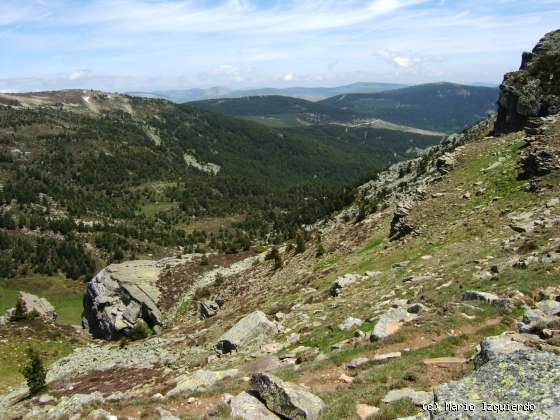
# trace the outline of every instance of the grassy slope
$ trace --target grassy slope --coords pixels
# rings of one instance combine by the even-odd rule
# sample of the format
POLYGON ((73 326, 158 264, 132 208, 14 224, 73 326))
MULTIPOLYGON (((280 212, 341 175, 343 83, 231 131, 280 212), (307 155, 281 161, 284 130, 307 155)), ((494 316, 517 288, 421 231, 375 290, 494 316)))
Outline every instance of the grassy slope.
MULTIPOLYGON (((293 316, 286 327, 301 334, 301 340, 288 349, 303 345, 319 348, 328 355, 327 361, 302 364, 298 370, 287 366, 278 374, 287 380, 308 385, 326 401, 328 407, 322 419, 352 418, 356 403, 371 404, 382 408, 379 418, 394 418, 415 413, 419 409, 404 401, 385 406, 380 399, 391 389, 406 387, 428 390, 438 383, 459 378, 473 368, 471 364, 447 369, 425 366, 421 361, 426 358, 449 356, 470 357, 481 338, 515 328, 515 320, 520 318, 523 309, 518 307, 511 312, 504 312, 480 302, 462 303, 462 294, 467 288, 507 295, 516 289, 531 296, 539 288, 560 283, 560 273, 557 266, 540 264, 521 270, 512 268, 511 260, 518 254, 501 248, 501 241, 517 236, 507 225, 507 214, 532 209, 558 194, 552 190, 544 190, 537 194, 523 191, 526 183, 516 179, 516 164, 523 142, 520 133, 505 137, 488 139, 466 145, 455 171, 428 189, 427 199, 419 203, 411 212, 410 222, 422 228, 422 233, 400 242, 389 242, 387 238, 391 212, 377 213, 359 224, 342 226, 341 231, 322 237, 328 254, 318 260, 315 256, 315 247, 311 242, 303 255, 284 254, 287 266, 271 275, 270 269, 256 268, 244 279, 235 278, 233 286, 243 298, 243 313, 253 308, 290 307, 296 302, 306 302, 301 308, 288 310, 293 316), (349 316, 369 320, 362 328, 369 331, 394 298, 411 299, 425 303, 432 310, 388 340, 330 353, 330 345, 352 336, 353 331, 341 332, 335 326, 349 316), (339 299, 327 299, 325 292, 339 275, 367 270, 382 271, 381 277, 349 287, 339 299), (397 351, 403 351, 403 358, 380 365, 368 364, 351 373, 343 367, 356 356, 397 351), (500 266, 500 276, 491 280, 482 280, 474 276, 494 264, 500 266), (342 373, 353 375, 355 382, 350 386, 342 385, 337 377, 342 373), (430 276, 421 283, 403 283, 403 279, 411 275, 430 276), (353 251, 349 253, 343 249, 363 233, 353 251), (410 262, 408 268, 392 269, 392 264, 406 260, 410 262), (502 157, 502 165, 490 171, 481 171, 502 157), (323 324, 317 328, 309 325, 318 319, 323 324), (431 198, 433 193, 444 193, 444 197, 431 198), (469 200, 462 197, 467 191, 473 195, 469 200), (315 266, 315 273, 306 274, 310 266, 315 266), (477 195, 476 190, 484 187, 485 191, 477 195)), ((234 302, 228 312, 219 317, 223 320, 208 331, 210 341, 240 316, 234 302)), ((540 247, 560 236, 558 226, 527 236, 540 247)), ((559 185, 560 173, 545 176, 541 185, 559 185)), ((207 393, 229 392, 228 385, 207 393)), ((234 360, 223 362, 227 366, 235 366, 234 360)))

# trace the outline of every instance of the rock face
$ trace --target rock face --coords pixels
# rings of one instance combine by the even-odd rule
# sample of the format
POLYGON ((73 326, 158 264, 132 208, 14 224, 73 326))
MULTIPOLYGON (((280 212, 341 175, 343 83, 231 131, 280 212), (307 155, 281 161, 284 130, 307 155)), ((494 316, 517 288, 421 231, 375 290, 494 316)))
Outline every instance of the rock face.
POLYGON ((265 314, 261 311, 256 311, 243 318, 229 330, 221 336, 215 346, 216 351, 223 353, 229 353, 233 351, 244 351, 262 345, 271 337, 278 332, 276 324, 268 320, 265 314))
POLYGON ((162 269, 165 265, 165 260, 157 261, 140 260, 110 265, 98 273, 88 284, 83 298, 84 310, 82 325, 91 333, 93 337, 113 340, 129 334, 138 319, 142 319, 152 328, 163 325, 163 317, 157 305, 160 294, 156 284, 162 269))
POLYGON ((292 419, 318 419, 325 407, 325 405, 320 398, 298 385, 287 383, 272 375, 267 373, 257 373, 251 377, 251 384, 269 409, 273 411, 281 416, 292 419))
POLYGON ((547 116, 560 112, 560 29, 546 34, 539 42, 531 53, 524 53, 521 66, 519 71, 506 74, 500 87, 499 110, 495 128, 497 132, 509 132, 519 130, 526 126, 529 118, 547 116))
POLYGON ((57 314, 54 308, 46 299, 27 293, 20 291, 16 307, 8 310, 3 318, 7 321, 17 320, 16 318, 21 317, 23 318, 38 317, 46 322, 53 323, 57 319, 57 314))
POLYGON ((432 413, 432 419, 446 419, 450 418, 459 419, 475 418, 494 419, 502 418, 533 419, 537 418, 548 419, 556 419, 560 414, 560 358, 552 353, 532 350, 522 350, 507 355, 503 355, 491 360, 468 376, 458 381, 438 386, 434 391, 435 402, 439 403, 439 409, 432 413), (483 411, 484 403, 488 405, 501 404, 503 411, 483 411), (474 411, 466 411, 462 408, 469 404, 473 404, 474 411), (453 405, 460 411, 451 411, 453 405), (529 409, 528 404, 533 404, 533 410, 529 409), (509 403, 510 409, 504 406, 509 403))

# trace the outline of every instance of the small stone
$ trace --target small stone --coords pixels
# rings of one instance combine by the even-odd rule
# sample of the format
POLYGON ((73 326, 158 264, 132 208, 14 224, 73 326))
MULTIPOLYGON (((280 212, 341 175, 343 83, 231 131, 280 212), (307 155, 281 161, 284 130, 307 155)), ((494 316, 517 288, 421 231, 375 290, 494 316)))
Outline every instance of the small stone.
POLYGON ((365 420, 371 417, 376 415, 379 411, 379 408, 365 404, 357 404, 356 409, 356 413, 360 420, 365 420))
POLYGON ((352 384, 353 382, 353 378, 345 374, 341 374, 338 379, 340 381, 347 384, 352 384))
POLYGON ((411 388, 404 388, 396 390, 391 390, 381 401, 385 403, 390 403, 404 399, 410 399, 414 404, 419 406, 425 404, 431 403, 433 400, 433 394, 430 392, 421 391, 417 391, 411 388))
POLYGON ((363 320, 351 317, 347 317, 342 323, 338 325, 338 329, 342 331, 347 331, 352 329, 352 328, 361 326, 364 322, 363 320))
POLYGON ((365 364, 370 362, 370 359, 365 357, 362 357, 354 359, 352 361, 347 364, 347 368, 350 369, 356 369, 361 366, 365 364))

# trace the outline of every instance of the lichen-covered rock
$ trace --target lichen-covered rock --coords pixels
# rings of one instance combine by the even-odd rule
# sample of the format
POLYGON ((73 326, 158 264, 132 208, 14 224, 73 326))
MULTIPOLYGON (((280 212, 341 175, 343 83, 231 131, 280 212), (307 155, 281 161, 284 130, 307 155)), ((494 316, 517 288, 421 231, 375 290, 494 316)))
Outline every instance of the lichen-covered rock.
POLYGON ((292 419, 318 419, 325 408, 324 402, 318 397, 302 387, 297 385, 285 382, 270 374, 266 373, 257 373, 252 376, 251 383, 253 387, 270 410, 281 416, 292 419))
POLYGON ((504 334, 483 339, 480 344, 480 350, 475 357, 474 361, 476 367, 480 367, 489 361, 504 355, 508 355, 516 351, 527 350, 530 348, 527 344, 539 340, 538 337, 532 336, 526 334, 508 333, 504 333, 504 334))
POLYGON ((412 205, 408 203, 402 203, 398 204, 394 213, 393 218, 390 225, 390 231, 389 236, 391 240, 397 240, 402 238, 410 234, 414 231, 414 227, 406 222, 408 216, 412 205))
POLYGON ((545 35, 535 47, 531 53, 524 53, 521 66, 519 71, 506 74, 500 88, 499 106, 498 115, 495 128, 497 132, 507 132, 519 130, 526 126, 531 117, 540 117, 560 113, 560 30, 556 30, 545 35))
POLYGON ((100 271, 88 284, 84 296, 84 312, 82 324, 94 337, 112 340, 130 334, 137 320, 142 318, 151 328, 163 326, 163 317, 158 304, 160 292, 157 286, 157 281, 162 270, 166 265, 177 264, 179 260, 166 259, 160 261, 142 260, 125 262, 120 264, 113 264, 100 271))
POLYGON ((428 404, 433 401, 434 398, 432 392, 422 391, 418 391, 411 388, 404 388, 400 389, 391 390, 382 400, 382 402, 387 403, 392 403, 399 400, 408 399, 412 401, 415 405, 419 405, 428 404))
POLYGON ((231 410, 231 416, 235 418, 240 418, 244 420, 279 420, 279 417, 267 409, 267 407, 257 398, 247 392, 242 392, 235 397, 234 397, 228 402, 231 410))
POLYGON ((439 408, 432 413, 432 419, 470 419, 474 418, 495 419, 556 419, 560 413, 560 358, 552 353, 533 350, 523 350, 503 355, 489 361, 471 374, 458 381, 438 386, 434 391, 435 400, 439 408), (473 411, 464 409, 472 407, 473 411), (491 408, 501 409, 500 412, 491 408), (486 406, 487 411, 483 411, 486 406))
POLYGON ((263 344, 277 333, 277 327, 275 323, 267 319, 266 315, 261 311, 257 310, 243 318, 229 330, 221 336, 215 346, 216 351, 223 353, 229 353, 233 351, 245 351, 259 346, 263 344))
POLYGON ((523 318, 518 324, 518 331, 524 333, 536 333, 540 330, 547 327, 548 323, 555 321, 555 317, 548 315, 540 309, 528 309, 524 314, 523 318))

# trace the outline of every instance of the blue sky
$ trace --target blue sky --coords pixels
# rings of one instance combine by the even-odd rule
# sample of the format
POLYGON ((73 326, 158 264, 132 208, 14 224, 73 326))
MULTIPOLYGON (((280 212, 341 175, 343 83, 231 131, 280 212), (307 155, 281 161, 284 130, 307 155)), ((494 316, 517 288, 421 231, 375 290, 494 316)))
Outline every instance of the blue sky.
POLYGON ((472 0, 460 1, 438 0, 301 0, 297 1, 245 0, 0 0, 0 91, 20 91, 71 88, 92 88, 116 91, 223 86, 234 88, 265 86, 331 86, 360 81, 415 83, 441 81, 498 83, 505 72, 517 69, 521 52, 532 48, 544 33, 560 27, 560 0, 472 0))

